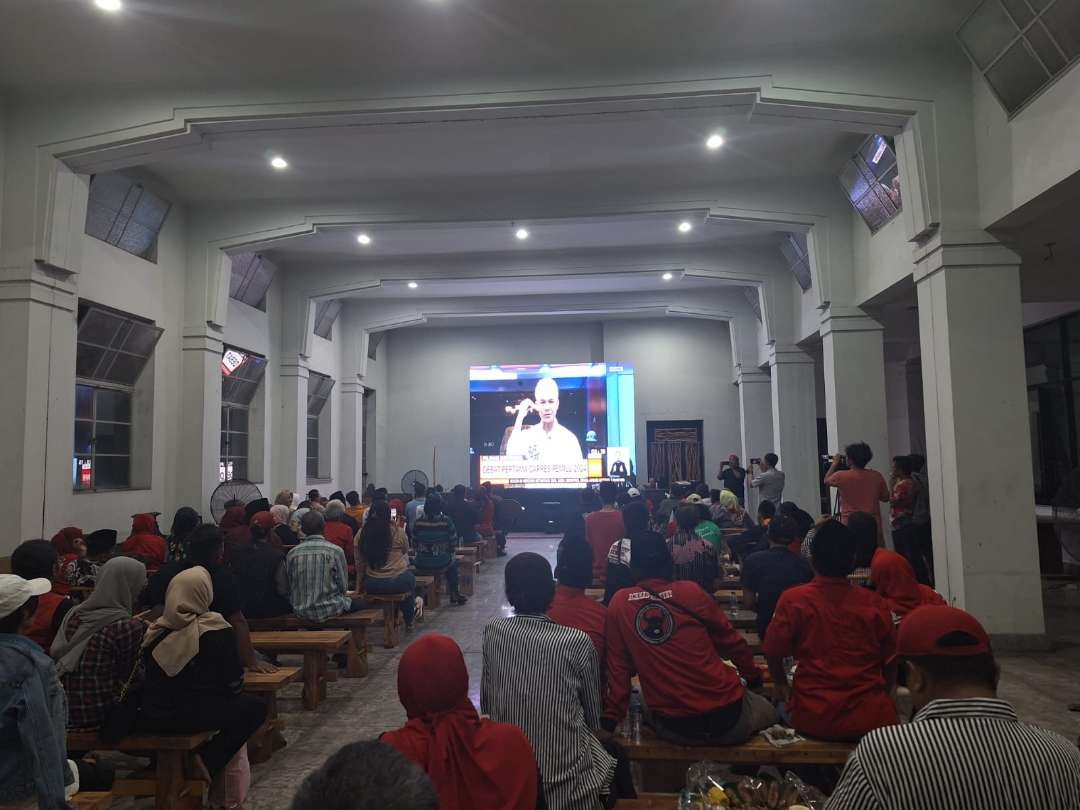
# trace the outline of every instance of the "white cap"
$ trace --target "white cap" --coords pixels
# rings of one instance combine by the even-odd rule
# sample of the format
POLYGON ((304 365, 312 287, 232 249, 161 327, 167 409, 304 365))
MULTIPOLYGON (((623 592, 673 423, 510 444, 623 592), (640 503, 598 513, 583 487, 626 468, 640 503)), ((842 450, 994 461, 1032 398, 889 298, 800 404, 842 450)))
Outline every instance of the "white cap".
POLYGON ((640 491, 636 488, 631 487, 627 491, 627 495, 631 498, 637 498, 641 497, 640 491))
POLYGON ((52 587, 50 580, 43 578, 37 578, 30 580, 26 580, 19 576, 11 574, 1 574, 0 579, 0 618, 5 618, 13 613, 25 604, 30 598, 48 593, 52 587))

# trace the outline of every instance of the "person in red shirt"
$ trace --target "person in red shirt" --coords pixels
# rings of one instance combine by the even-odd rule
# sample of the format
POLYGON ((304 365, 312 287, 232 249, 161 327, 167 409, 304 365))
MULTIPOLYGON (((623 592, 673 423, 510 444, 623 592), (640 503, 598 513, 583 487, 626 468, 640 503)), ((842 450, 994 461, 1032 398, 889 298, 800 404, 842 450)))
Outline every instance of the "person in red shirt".
POLYGON ((872 449, 863 441, 846 446, 844 456, 838 455, 834 456, 832 463, 824 478, 825 485, 838 489, 840 500, 841 522, 846 525, 851 514, 855 512, 865 512, 879 519, 880 512, 879 503, 888 503, 890 499, 890 492, 883 476, 875 470, 865 469, 873 457, 872 449), (845 456, 851 468, 846 470, 839 469, 845 456))
POLYGON ((86 556, 86 545, 84 533, 80 527, 64 527, 52 537, 51 542, 59 557, 59 568, 58 573, 54 580, 53 592, 67 596, 70 592, 70 583, 68 579, 68 572, 74 570, 76 562, 86 556))
POLYGON ((585 590, 592 582, 592 551, 584 541, 583 530, 578 526, 566 533, 558 549, 555 573, 557 584, 554 599, 547 613, 548 617, 556 623, 583 631, 588 635, 596 650, 602 678, 604 673, 606 609, 601 603, 586 596, 585 590))
POLYGON ((328 506, 324 514, 325 522, 323 534, 327 541, 342 548, 345 554, 350 578, 355 574, 355 564, 354 533, 344 519, 345 511, 342 503, 334 501, 328 506))
POLYGON ((149 571, 154 572, 164 564, 167 551, 167 544, 158 527, 155 513, 140 513, 132 516, 132 532, 121 548, 121 552, 126 555, 135 557, 144 563, 149 571))
MULTIPOLYGON (((13 552, 11 558, 11 572, 27 580, 38 579, 54 580, 59 567, 59 559, 54 545, 48 541, 38 539, 22 542, 13 552)), ((40 596, 30 626, 22 633, 40 645, 44 650, 48 652, 62 620, 74 604, 70 598, 58 592, 55 585, 51 591, 40 596)))
POLYGON ((673 564, 665 539, 659 533, 649 532, 632 539, 631 566, 638 584, 617 592, 608 607, 607 636, 608 691, 602 725, 612 731, 628 710, 632 675, 637 672, 645 704, 649 707, 652 723, 660 737, 681 744, 739 744, 776 721, 776 713, 770 701, 744 688, 740 676, 752 687, 759 686, 763 678, 743 637, 734 629, 711 595, 691 581, 671 581, 673 564), (737 669, 726 664, 723 659, 733 660, 737 669))
POLYGON ((588 513, 585 517, 586 540, 592 551, 592 577, 602 586, 606 579, 607 555, 612 544, 625 536, 625 528, 621 512, 615 507, 619 489, 613 482, 605 481, 599 485, 599 494, 602 505, 600 510, 588 513))
POLYGON ((762 647, 775 683, 775 695, 785 702, 792 727, 802 735, 833 740, 853 740, 876 728, 897 723, 896 708, 889 694, 894 673, 890 664, 895 648, 895 632, 891 613, 883 601, 871 591, 852 585, 846 577, 854 570, 858 547, 855 534, 836 520, 822 522, 811 542, 811 559, 816 575, 810 583, 786 590, 780 597, 762 647), (793 682, 789 684, 783 658, 794 657, 797 665, 793 682))

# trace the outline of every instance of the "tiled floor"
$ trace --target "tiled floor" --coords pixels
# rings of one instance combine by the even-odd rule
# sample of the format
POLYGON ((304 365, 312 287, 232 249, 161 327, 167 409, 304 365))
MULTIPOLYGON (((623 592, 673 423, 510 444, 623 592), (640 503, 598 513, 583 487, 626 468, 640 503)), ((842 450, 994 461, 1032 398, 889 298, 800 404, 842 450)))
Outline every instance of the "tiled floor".
MULTIPOLYGON (((446 606, 427 616, 424 623, 396 649, 388 650, 376 645, 370 653, 370 674, 363 680, 340 679, 328 687, 328 699, 314 712, 301 711, 299 685, 284 692, 279 704, 287 725, 285 734, 289 744, 268 762, 254 767, 252 788, 246 807, 252 810, 276 810, 287 807, 299 782, 342 745, 355 740, 370 738, 402 724, 406 718, 396 695, 396 669, 399 656, 411 639, 427 632, 442 632, 455 638, 462 647, 470 673, 470 695, 477 704, 481 669, 482 627, 493 618, 509 613, 503 594, 503 568, 507 557, 483 563, 475 594, 464 608, 446 606)), ((1048 626, 1057 643, 1052 652, 1001 655, 1003 696, 1014 703, 1022 719, 1051 728, 1073 740, 1080 736, 1080 714, 1070 714, 1064 706, 1080 699, 1080 589, 1075 585, 1046 589, 1048 626)), ((511 538, 509 552, 536 551, 554 561, 557 537, 511 538)))

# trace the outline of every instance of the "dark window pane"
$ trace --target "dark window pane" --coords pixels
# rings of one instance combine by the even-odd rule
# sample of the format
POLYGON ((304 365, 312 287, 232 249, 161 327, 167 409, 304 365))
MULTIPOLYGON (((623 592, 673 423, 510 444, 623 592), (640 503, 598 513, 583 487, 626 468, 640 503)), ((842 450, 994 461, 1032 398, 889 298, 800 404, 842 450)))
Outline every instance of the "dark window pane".
POLYGON ((229 450, 229 434, 223 430, 220 435, 220 455, 223 457, 230 455, 229 450))
POLYGON ((88 386, 82 385, 76 385, 75 410, 75 418, 93 419, 93 403, 94 389, 88 386))
POLYGON ((1032 47, 1046 68, 1052 73, 1057 74, 1066 64, 1066 59, 1051 40, 1043 25, 1038 22, 1028 30, 1025 36, 1032 47))
POLYGON ((1022 39, 1009 49, 1005 55, 986 72, 986 78, 996 92, 1001 102, 1010 113, 1017 110, 1048 81, 1049 77, 1022 39))
POLYGON ((96 458, 96 468, 94 472, 95 489, 115 489, 128 488, 130 484, 130 458, 126 456, 105 456, 96 458))
POLYGON ((95 454, 130 454, 130 426, 112 423, 97 422, 95 432, 95 454))
POLYGON ((105 350, 83 344, 77 344, 76 367, 76 376, 88 379, 95 379, 100 362, 105 354, 105 350))
POLYGON ((89 421, 76 420, 74 424, 74 453, 77 455, 89 455, 92 451, 93 423, 89 421))
POLYGON ((247 432, 248 428, 248 410, 241 408, 234 408, 230 410, 230 430, 233 431, 247 432))
POLYGON ((131 423, 131 394, 102 388, 97 390, 97 420, 131 423))
POLYGON ((129 221, 128 225, 119 236, 115 243, 117 247, 134 255, 144 258, 149 258, 153 256, 157 236, 157 232, 141 225, 133 221, 129 221))
POLYGON ((230 455, 235 456, 247 456, 247 435, 243 433, 230 433, 228 438, 230 450, 230 455))
POLYGON ((247 480, 248 478, 248 465, 246 459, 232 459, 232 478, 247 480))
POLYGON ((1033 18, 1033 14, 1027 5, 1025 0, 1001 0, 1002 4, 1006 7, 1010 15, 1019 27, 1025 27, 1033 18))
POLYGON ((314 479, 318 478, 318 465, 317 460, 309 458, 307 461, 306 474, 309 479, 314 479))
POLYGON ((133 321, 130 332, 127 336, 122 348, 126 351, 146 358, 151 355, 162 330, 154 326, 133 321))
POLYGON ((1018 34, 1018 29, 1000 5, 995 0, 983 3, 958 32, 959 37, 978 66, 983 70, 999 55, 1018 34))
POLYGON ((307 457, 312 458, 317 458, 319 454, 319 440, 316 438, 309 438, 307 441, 307 457))
POLYGON ((108 381, 133 386, 136 382, 147 361, 145 358, 135 356, 117 352, 111 364, 104 365, 99 373, 101 378, 108 381))
POLYGON ((1033 385, 1059 382, 1063 379, 1062 362, 1063 349, 1060 322, 1052 322, 1025 330, 1024 337, 1028 384, 1033 385))
POLYGON ((1059 0, 1046 13, 1042 19, 1054 38, 1071 61, 1080 55, 1080 6, 1073 0, 1059 0))
POLYGON ((125 321, 124 317, 96 308, 90 308, 79 325, 78 332, 78 340, 106 347, 111 346, 114 338, 125 321))

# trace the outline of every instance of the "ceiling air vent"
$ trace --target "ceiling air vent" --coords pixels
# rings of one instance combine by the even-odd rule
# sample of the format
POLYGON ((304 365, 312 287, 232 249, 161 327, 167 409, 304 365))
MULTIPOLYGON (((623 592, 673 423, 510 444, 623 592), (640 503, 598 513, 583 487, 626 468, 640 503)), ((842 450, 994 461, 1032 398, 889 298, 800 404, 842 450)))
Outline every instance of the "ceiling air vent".
POLYGON ((1074 0, 984 0, 966 20, 957 33, 961 45, 1009 116, 1015 115, 1031 100, 1060 76, 1080 57, 1080 4, 1074 0))

